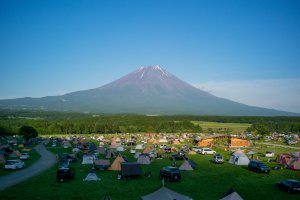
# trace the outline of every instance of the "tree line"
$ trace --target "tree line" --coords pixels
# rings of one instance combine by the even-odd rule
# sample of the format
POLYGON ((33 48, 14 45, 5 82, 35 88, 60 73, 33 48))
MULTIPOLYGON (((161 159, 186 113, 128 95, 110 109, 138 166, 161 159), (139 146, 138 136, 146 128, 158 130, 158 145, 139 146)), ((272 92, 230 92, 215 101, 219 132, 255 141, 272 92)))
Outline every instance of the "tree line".
POLYGON ((231 116, 191 116, 187 115, 163 116, 149 116, 126 114, 112 115, 94 114, 58 112, 32 111, 27 110, 23 111, 5 110, 0 110, 0 135, 17 134, 21 126, 31 126, 35 128, 39 134, 80 134, 103 133, 125 133, 148 132, 158 133, 163 132, 167 133, 186 132, 198 133, 202 131, 201 126, 191 123, 191 121, 206 121, 228 123, 249 123, 253 125, 247 129, 249 131, 257 132, 259 134, 266 134, 272 132, 300 133, 300 117, 273 117, 231 116))

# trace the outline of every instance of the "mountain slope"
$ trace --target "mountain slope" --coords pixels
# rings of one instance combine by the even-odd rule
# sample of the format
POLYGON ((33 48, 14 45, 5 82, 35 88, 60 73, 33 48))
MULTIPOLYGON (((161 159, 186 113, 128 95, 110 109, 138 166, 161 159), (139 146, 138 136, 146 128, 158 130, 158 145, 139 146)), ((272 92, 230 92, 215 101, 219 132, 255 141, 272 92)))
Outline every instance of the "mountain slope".
POLYGON ((23 98, 8 100, 0 100, 0 108, 31 109, 40 109, 62 111, 95 112, 106 113, 125 113, 148 114, 156 114, 160 115, 175 114, 213 115, 227 115, 260 116, 273 116, 296 115, 298 114, 250 106, 217 97, 194 87, 179 79, 170 73, 158 66, 151 66, 149 67, 142 67, 131 73, 117 80, 98 88, 70 93, 64 95, 39 98, 23 98))

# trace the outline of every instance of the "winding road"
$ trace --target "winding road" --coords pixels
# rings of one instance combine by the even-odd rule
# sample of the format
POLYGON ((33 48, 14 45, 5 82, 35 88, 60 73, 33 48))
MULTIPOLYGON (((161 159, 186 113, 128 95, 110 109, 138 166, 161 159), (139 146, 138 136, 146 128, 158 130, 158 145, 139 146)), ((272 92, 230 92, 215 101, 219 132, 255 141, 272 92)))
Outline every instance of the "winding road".
POLYGON ((41 172, 52 167, 56 162, 56 156, 45 148, 43 144, 39 144, 34 148, 41 156, 41 157, 37 162, 33 164, 29 167, 22 169, 21 170, 5 176, 0 177, 0 191, 4 190, 9 187, 16 184, 21 182, 40 173, 41 172))

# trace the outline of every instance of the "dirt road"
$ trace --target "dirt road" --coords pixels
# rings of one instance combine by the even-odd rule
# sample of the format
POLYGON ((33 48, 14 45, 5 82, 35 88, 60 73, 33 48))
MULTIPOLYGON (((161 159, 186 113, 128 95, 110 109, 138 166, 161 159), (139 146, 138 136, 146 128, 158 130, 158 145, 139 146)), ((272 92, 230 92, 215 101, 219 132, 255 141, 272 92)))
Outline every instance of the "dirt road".
POLYGON ((300 150, 300 147, 298 147, 287 145, 283 145, 270 143, 264 142, 259 142, 256 144, 261 144, 273 146, 287 148, 298 150, 300 150))
POLYGON ((41 157, 37 162, 33 164, 29 167, 25 167, 25 168, 11 174, 1 177, 0 178, 0 191, 1 191, 11 186, 21 182, 40 173, 41 172, 53 166, 56 162, 56 156, 52 153, 47 150, 46 149, 43 144, 38 144, 35 148, 37 152, 41 155, 41 157))

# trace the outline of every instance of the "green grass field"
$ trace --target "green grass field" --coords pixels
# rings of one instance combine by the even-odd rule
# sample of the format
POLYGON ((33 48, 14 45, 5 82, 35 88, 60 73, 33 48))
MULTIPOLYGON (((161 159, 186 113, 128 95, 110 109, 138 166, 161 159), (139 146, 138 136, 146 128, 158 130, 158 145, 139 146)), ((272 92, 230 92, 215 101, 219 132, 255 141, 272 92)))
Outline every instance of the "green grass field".
POLYGON ((251 126, 251 124, 243 123, 220 123, 216 122, 198 121, 193 121, 191 122, 202 127, 203 132, 207 133, 210 130, 214 132, 224 132, 231 133, 235 134, 244 132, 247 128, 251 126))
MULTIPOLYGON (((162 184, 158 176, 160 168, 173 164, 167 157, 162 160, 155 160, 149 165, 142 166, 144 172, 151 171, 152 175, 150 178, 142 176, 136 179, 126 180, 117 180, 117 172, 111 171, 97 171, 97 174, 102 180, 98 182, 84 182, 83 179, 87 175, 87 171, 91 168, 91 165, 82 165, 80 159, 73 165, 76 170, 76 176, 71 182, 65 183, 56 183, 55 178, 56 166, 49 170, 20 184, 14 186, 0 193, 1 199, 7 199, 22 200, 26 199, 35 200, 58 199, 56 200, 75 199, 101 199, 106 193, 114 200, 138 200, 142 196, 152 192, 160 188, 162 184)), ((259 174, 249 171, 245 166, 236 166, 232 165, 227 162, 221 165, 212 164, 210 160, 212 156, 208 155, 188 155, 189 158, 194 160, 198 165, 197 169, 193 171, 182 171, 182 181, 175 183, 169 182, 165 182, 166 187, 191 197, 195 200, 202 199, 208 200, 219 199, 232 187, 246 200, 267 199, 299 199, 299 194, 288 194, 282 191, 277 191, 274 185, 276 181, 287 179, 295 179, 300 180, 300 172, 283 169, 281 170, 273 170, 268 174, 259 174)), ((57 147, 48 149, 57 154, 70 151, 69 150, 57 147)), ((255 150, 260 156, 268 147, 262 146, 258 146, 255 150)), ((220 149, 215 149, 227 159, 228 161, 230 154, 220 149)), ((130 161, 136 161, 131 154, 125 152, 130 161)), ((286 152, 286 149, 277 148, 275 152, 286 152)), ((177 166, 181 165, 182 161, 177 161, 177 166)), ((266 163, 272 166, 278 164, 266 163)))

